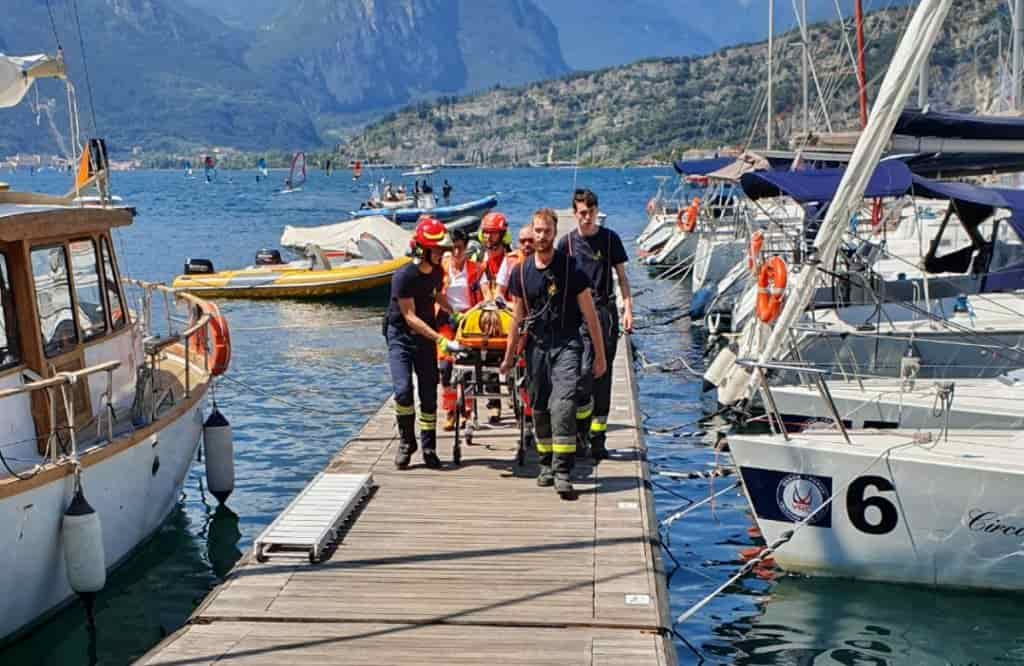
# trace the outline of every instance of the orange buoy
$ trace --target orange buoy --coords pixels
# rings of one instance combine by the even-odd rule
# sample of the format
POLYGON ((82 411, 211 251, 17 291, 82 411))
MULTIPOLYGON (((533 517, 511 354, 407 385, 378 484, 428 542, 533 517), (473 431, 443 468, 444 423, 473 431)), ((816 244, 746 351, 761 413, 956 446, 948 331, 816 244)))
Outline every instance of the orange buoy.
POLYGON ((750 243, 748 249, 748 268, 753 274, 760 263, 760 254, 763 246, 764 236, 763 231, 759 230, 752 234, 750 243))
POLYGON ((199 330, 192 336, 191 345, 193 351, 200 354, 205 352, 209 346, 209 355, 206 369, 214 376, 222 375, 229 367, 231 356, 231 350, 230 333, 227 321, 221 314, 215 303, 203 302, 198 308, 200 313, 198 318, 205 314, 209 315, 208 325, 199 330))
POLYGON ((772 323, 780 314, 788 278, 788 271, 785 263, 779 256, 773 256, 762 266, 758 275, 758 290, 756 308, 756 313, 759 320, 765 323, 772 323))

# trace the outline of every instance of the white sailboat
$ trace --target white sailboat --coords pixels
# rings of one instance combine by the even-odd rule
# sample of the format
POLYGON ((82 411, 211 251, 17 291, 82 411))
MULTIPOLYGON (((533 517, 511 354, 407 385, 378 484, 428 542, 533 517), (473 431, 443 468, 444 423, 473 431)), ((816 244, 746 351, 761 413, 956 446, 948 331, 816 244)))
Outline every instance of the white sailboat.
MULTIPOLYGON (((106 571, 121 563, 160 526, 177 502, 203 432, 204 407, 212 378, 227 368, 230 353, 226 324, 211 305, 193 297, 182 301, 193 315, 192 324, 182 331, 156 330, 150 303, 165 287, 141 284, 142 313, 132 313, 113 247, 112 230, 132 223, 134 210, 110 206, 106 154, 101 142, 93 139, 84 153, 73 191, 64 197, 0 190, 0 453, 0 555, 9 584, 0 599, 0 642, 11 639, 81 595, 89 604, 105 583, 106 571), (75 195, 94 186, 100 195, 89 199, 75 195)), ((0 56, 0 107, 16 105, 37 77, 65 78, 62 58, 0 56)), ((225 498, 233 485, 224 477, 213 482, 218 494, 225 498)), ((78 138, 73 130, 70 144, 77 150, 78 138)))

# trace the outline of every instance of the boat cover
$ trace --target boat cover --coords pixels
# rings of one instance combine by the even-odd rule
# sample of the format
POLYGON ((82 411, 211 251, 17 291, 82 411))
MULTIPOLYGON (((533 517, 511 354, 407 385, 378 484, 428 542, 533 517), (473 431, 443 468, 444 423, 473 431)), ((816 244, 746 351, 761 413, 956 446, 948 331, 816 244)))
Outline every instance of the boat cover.
POLYGON ((673 165, 678 174, 685 175, 704 176, 711 172, 716 171, 733 163, 737 159, 734 157, 719 157, 715 158, 696 160, 681 160, 674 162, 673 165))
MULTIPOLYGON (((748 173, 741 177, 741 184, 744 191, 751 199, 756 199, 786 195, 800 203, 829 201, 834 197, 845 169, 815 169, 789 172, 775 171, 748 173)), ((911 186, 912 173, 903 162, 896 160, 887 160, 879 163, 868 183, 864 197, 869 198, 900 196, 907 193, 911 186)))
POLYGON ((1013 141, 1024 140, 1024 118, 1011 116, 983 116, 972 114, 930 110, 908 109, 903 111, 892 134, 915 137, 928 137, 982 140, 1013 141))
POLYGON ((391 254, 395 258, 403 256, 409 247, 410 232, 382 216, 374 216, 328 225, 308 228, 285 226, 280 242, 283 247, 304 254, 307 248, 314 245, 327 252, 343 252, 355 257, 363 257, 363 251, 360 247, 360 241, 369 236, 377 239, 391 254))

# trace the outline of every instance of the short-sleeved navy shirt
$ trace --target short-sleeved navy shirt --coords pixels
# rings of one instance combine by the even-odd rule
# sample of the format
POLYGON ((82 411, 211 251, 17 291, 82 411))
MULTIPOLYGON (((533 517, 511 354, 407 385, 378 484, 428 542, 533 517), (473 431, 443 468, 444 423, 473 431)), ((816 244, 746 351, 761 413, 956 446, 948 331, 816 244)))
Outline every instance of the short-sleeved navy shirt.
POLYGON ((412 334, 401 312, 398 301, 401 298, 413 298, 416 315, 429 326, 436 329, 435 304, 437 295, 441 290, 443 282, 443 272, 438 266, 429 274, 421 273, 417 264, 410 263, 400 269, 393 275, 391 285, 391 295, 387 317, 387 324, 403 331, 412 334))
POLYGON ((622 242, 617 233, 606 227, 599 227, 596 234, 584 238, 576 228, 558 242, 558 249, 574 257, 580 269, 587 275, 594 297, 595 303, 603 305, 614 301, 614 285, 613 276, 614 266, 627 262, 628 258, 622 242))
POLYGON ((578 268, 575 260, 562 252, 555 251, 552 261, 543 269, 538 269, 533 257, 512 269, 509 282, 509 295, 523 299, 525 290, 525 301, 528 306, 528 316, 539 315, 530 327, 531 336, 545 340, 562 340, 578 336, 583 319, 577 300, 578 295, 590 286, 587 276, 578 268))

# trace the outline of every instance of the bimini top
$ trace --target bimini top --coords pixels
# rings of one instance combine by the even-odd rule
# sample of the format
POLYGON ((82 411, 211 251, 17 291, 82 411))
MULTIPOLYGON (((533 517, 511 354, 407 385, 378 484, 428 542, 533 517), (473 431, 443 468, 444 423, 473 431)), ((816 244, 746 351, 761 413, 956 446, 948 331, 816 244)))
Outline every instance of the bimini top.
POLYGON ((1007 209, 1010 213, 1010 223, 1021 237, 1024 238, 1024 191, 1002 188, 986 188, 963 183, 937 181, 915 176, 912 185, 912 195, 951 201, 962 224, 969 226, 975 226, 983 222, 993 215, 997 209, 1007 209))
POLYGON ((735 162, 736 157, 718 157, 714 158, 695 160, 680 160, 673 163, 676 172, 682 175, 703 176, 720 169, 735 162))
POLYGON ((902 113, 892 134, 915 137, 931 137, 951 139, 1010 141, 1024 140, 1024 118, 1008 116, 981 116, 974 114, 908 109, 902 113))
MULTIPOLYGON (((778 171, 756 172, 743 175, 740 182, 745 193, 752 199, 781 196, 788 196, 800 203, 831 201, 834 197, 845 170, 835 168, 794 171, 778 171)), ((911 187, 912 173, 902 161, 888 160, 879 163, 869 181, 864 196, 871 199, 905 195, 911 187)))

